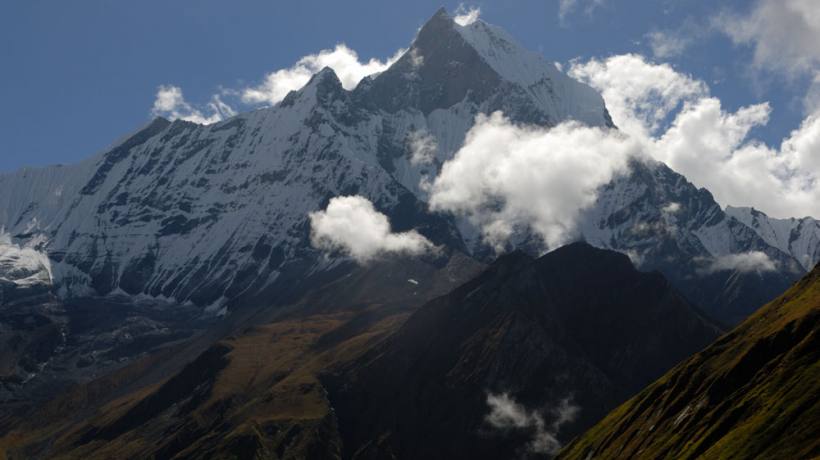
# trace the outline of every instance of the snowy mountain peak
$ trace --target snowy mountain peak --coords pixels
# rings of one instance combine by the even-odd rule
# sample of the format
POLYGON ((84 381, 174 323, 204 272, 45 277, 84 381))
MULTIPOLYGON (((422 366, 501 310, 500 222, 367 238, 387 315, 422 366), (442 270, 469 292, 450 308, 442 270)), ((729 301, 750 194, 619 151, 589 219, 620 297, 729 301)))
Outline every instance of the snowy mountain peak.
POLYGON ((463 26, 459 25, 442 9, 429 19, 420 30, 407 52, 387 70, 367 81, 356 90, 357 97, 372 107, 391 112, 416 108, 426 115, 440 109, 447 109, 463 102, 481 107, 481 112, 502 110, 515 121, 532 124, 553 125, 571 119, 595 126, 613 126, 601 96, 591 88, 559 72, 553 64, 538 54, 525 49, 500 28, 479 20, 463 26))
POLYGON ((530 85, 544 78, 557 78, 560 73, 554 66, 546 62, 543 57, 520 46, 503 29, 489 24, 479 19, 465 26, 456 25, 456 29, 464 39, 468 43, 477 51, 484 61, 488 64, 506 80, 525 85, 530 85))
POLYGON ((338 98, 347 93, 337 75, 333 69, 329 67, 325 67, 312 76, 310 80, 300 89, 289 93, 280 104, 281 107, 291 107, 299 102, 307 107, 311 107, 320 102, 325 103, 338 98))
MULTIPOLYGON (((594 126, 612 126, 600 94, 559 72, 549 60, 525 49, 501 29, 477 19, 462 26, 440 9, 421 29, 406 53, 384 72, 366 78, 352 91, 345 90, 334 71, 326 67, 273 107, 242 114, 211 125, 156 119, 104 152, 74 166, 46 168, 0 176, 0 226, 11 236, 9 247, 31 249, 50 262, 49 275, 30 279, 49 282, 63 297, 117 293, 147 296, 208 307, 205 311, 220 311, 223 303, 241 296, 283 295, 304 280, 345 263, 342 258, 327 258, 311 246, 309 214, 325 208, 332 197, 361 194, 387 215, 396 232, 416 230, 438 246, 482 254, 480 234, 468 221, 428 211, 422 180, 434 177, 461 147, 478 114, 501 111, 514 122, 549 127, 572 119, 594 126), (420 149, 426 161, 412 161, 420 149)), ((661 169, 634 173, 602 191, 583 232, 589 242, 640 256, 647 266, 671 272, 682 259, 712 259, 739 252, 764 251, 781 267, 791 267, 790 254, 769 246, 747 226, 726 217, 707 191, 700 192, 675 173, 661 169), (682 209, 671 218, 661 210, 676 202, 682 209)), ((28 277, 33 272, 16 256, 0 260, 0 272, 28 277)), ((695 279, 699 265, 677 278, 695 279)))

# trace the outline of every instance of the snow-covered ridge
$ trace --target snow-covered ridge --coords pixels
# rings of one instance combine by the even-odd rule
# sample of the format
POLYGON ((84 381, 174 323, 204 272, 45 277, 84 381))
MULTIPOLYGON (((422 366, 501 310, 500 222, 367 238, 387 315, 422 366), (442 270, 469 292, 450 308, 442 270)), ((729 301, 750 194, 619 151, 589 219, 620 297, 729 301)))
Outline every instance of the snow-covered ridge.
MULTIPOLYGON (((447 16, 438 14, 422 30, 407 55, 389 70, 369 78, 353 91, 344 90, 331 68, 320 71, 308 84, 273 107, 244 114, 209 126, 157 119, 103 152, 75 166, 44 168, 0 176, 0 225, 7 229, 14 248, 29 248, 36 241, 36 254, 47 255, 56 289, 64 296, 120 293, 151 296, 209 306, 240 295, 268 290, 289 277, 304 277, 338 263, 323 257, 310 247, 307 214, 323 208, 331 197, 348 194, 365 195, 404 230, 417 227, 437 244, 461 245, 462 237, 448 217, 427 214, 419 182, 436 171, 460 146, 477 113, 518 107, 535 118, 520 121, 583 119, 587 105, 563 102, 563 86, 552 90, 551 106, 541 96, 555 82, 568 82, 551 64, 518 47, 501 31, 481 23, 463 30, 447 16), (431 95, 437 108, 429 111, 411 102, 390 111, 392 95, 409 93, 393 85, 409 83, 411 93, 437 87, 440 77, 456 68, 467 76, 483 64, 473 56, 483 56, 493 68, 482 67, 491 82, 482 87, 444 89, 431 95), (502 72, 499 45, 510 49, 512 60, 525 59, 526 78, 502 72), (425 163, 412 162, 412 137, 423 132, 434 146, 425 163), (438 46, 447 39, 457 47, 438 46), (470 40, 463 39, 456 31, 461 29, 470 40), (496 48, 476 48, 492 42, 496 48)), ((590 109, 597 112, 596 124, 605 124, 603 103, 599 96, 590 109)))
POLYGON ((659 253, 666 242, 673 243, 691 259, 702 258, 712 258, 750 251, 762 250, 786 268, 796 264, 788 252, 769 244, 751 229, 723 211, 707 190, 697 188, 682 176, 661 163, 652 161, 640 162, 634 161, 628 175, 617 177, 601 190, 595 205, 583 213, 581 232, 584 239, 594 245, 627 252, 639 266, 646 263, 650 267, 658 263, 659 253))
POLYGON ((748 207, 736 207, 728 206, 724 212, 751 228, 769 244, 793 256, 802 266, 807 271, 812 269, 820 260, 820 221, 811 217, 782 219, 773 218, 758 210, 748 207))

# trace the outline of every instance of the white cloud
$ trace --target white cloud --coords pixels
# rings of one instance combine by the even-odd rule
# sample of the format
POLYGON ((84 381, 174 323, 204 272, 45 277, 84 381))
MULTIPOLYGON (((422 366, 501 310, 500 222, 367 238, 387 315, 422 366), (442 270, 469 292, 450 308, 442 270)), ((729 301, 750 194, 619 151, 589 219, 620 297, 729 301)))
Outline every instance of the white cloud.
POLYGON ((233 108, 223 102, 219 95, 212 96, 211 100, 206 107, 210 115, 206 115, 203 111, 194 107, 185 100, 181 88, 170 85, 161 85, 158 88, 155 100, 152 109, 153 116, 162 116, 172 120, 180 119, 201 124, 211 124, 232 116, 236 114, 233 108))
POLYGON ((393 233, 387 216, 377 211, 369 200, 360 196, 333 197, 325 210, 310 213, 309 217, 311 225, 311 242, 314 247, 329 251, 342 251, 363 264, 382 254, 393 253, 416 255, 435 250, 432 243, 414 230, 401 233, 393 233))
POLYGON ((541 414, 535 411, 529 411, 522 405, 518 403, 506 393, 498 394, 487 393, 487 403, 490 408, 490 412, 486 417, 486 421, 494 427, 502 430, 515 429, 529 429, 534 430, 533 438, 528 447, 531 452, 552 455, 560 451, 561 445, 557 438, 557 433, 563 425, 574 420, 579 412, 579 408, 571 404, 569 398, 561 400, 558 406, 550 411, 554 419, 548 426, 541 414))
POLYGON ((622 130, 630 134, 642 137, 657 132, 671 112, 677 108, 684 102, 696 100, 708 93, 708 88, 703 82, 677 72, 669 64, 654 64, 635 54, 615 55, 605 60, 592 59, 586 62, 572 61, 569 73, 572 77, 588 83, 601 92, 615 124, 622 130))
POLYGON ((758 272, 756 273, 768 272, 776 270, 776 264, 765 253, 758 251, 745 252, 747 253, 732 254, 718 257, 709 261, 709 265, 701 272, 710 273, 725 271, 738 271, 743 273, 758 272))
POLYGON ((481 10, 477 7, 465 7, 463 3, 458 6, 455 12, 455 15, 453 19, 458 25, 462 26, 466 26, 476 21, 480 16, 481 10))
MULTIPOLYGON (((339 78, 344 88, 349 90, 354 88, 362 78, 385 70, 405 53, 406 49, 400 49, 385 62, 375 58, 365 62, 360 61, 357 53, 343 44, 338 44, 332 49, 327 49, 301 58, 291 67, 274 71, 266 75, 262 83, 257 86, 224 90, 217 94, 212 95, 209 102, 200 108, 186 101, 180 87, 171 85, 161 85, 158 89, 151 113, 155 116, 162 116, 172 120, 180 119, 201 124, 211 124, 237 114, 234 108, 222 99, 227 96, 236 97, 236 104, 262 104, 273 105, 282 100, 289 92, 302 88, 314 74, 326 67, 332 68, 339 78)), ((414 53, 412 57, 414 65, 419 66, 423 64, 423 57, 414 53)))
POLYGON ((410 161, 412 165, 424 165, 433 163, 438 147, 434 137, 425 131, 413 131, 408 136, 408 142, 410 147, 411 153, 410 161))
POLYGON ((809 115, 776 149, 748 137, 753 128, 767 124, 771 108, 767 103, 751 105, 732 112, 725 111, 717 98, 711 97, 705 83, 676 71, 669 65, 651 63, 641 56, 629 54, 583 63, 574 61, 570 74, 588 83, 602 92, 615 124, 642 144, 644 152, 668 165, 685 176, 698 186, 707 188, 722 205, 753 206, 775 217, 820 216, 820 114, 809 115))
POLYGON ((366 62, 360 61, 357 53, 343 44, 339 44, 333 49, 325 49, 316 54, 304 56, 292 67, 278 70, 268 74, 261 85, 243 89, 240 94, 244 103, 254 103, 275 104, 280 101, 291 91, 297 90, 304 86, 314 74, 326 67, 332 68, 339 78, 344 88, 350 90, 354 88, 362 78, 385 70, 403 55, 406 50, 400 49, 391 57, 385 61, 373 58, 366 62))
POLYGON ((681 206, 680 203, 674 202, 670 202, 665 206, 661 209, 662 213, 666 215, 672 215, 676 214, 681 210, 681 206))
POLYGON ((597 188, 611 180, 613 175, 625 168, 628 158, 638 151, 638 145, 616 130, 587 127, 576 123, 565 123, 550 129, 515 125, 497 111, 490 116, 479 115, 467 135, 463 147, 445 164, 430 188, 430 209, 465 215, 480 227, 485 241, 499 249, 513 233, 517 225, 524 225, 534 230, 548 247, 554 247, 572 239, 579 211, 595 202, 597 188))
POLYGON ((709 189, 720 203, 727 205, 750 205, 776 217, 820 215, 820 121, 817 115, 810 116, 782 142, 779 149, 772 148, 758 141, 748 139, 750 129, 767 123, 770 109, 767 103, 744 107, 733 113, 724 112, 717 98, 705 98, 700 101, 686 106, 678 115, 672 127, 651 145, 653 155, 694 182, 709 189))

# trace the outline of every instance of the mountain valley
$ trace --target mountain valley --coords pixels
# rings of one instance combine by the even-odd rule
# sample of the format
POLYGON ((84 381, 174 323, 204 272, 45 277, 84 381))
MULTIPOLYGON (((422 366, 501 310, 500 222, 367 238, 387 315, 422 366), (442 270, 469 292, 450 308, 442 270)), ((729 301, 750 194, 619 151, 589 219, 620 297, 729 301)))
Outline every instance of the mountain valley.
MULTIPOLYGON (((0 174, 0 460, 37 458, 274 459, 585 458, 811 458, 820 454, 817 397, 820 221, 812 217, 773 218, 752 207, 722 206, 714 195, 660 161, 636 155, 594 192, 594 201, 578 209, 566 238, 553 245, 533 227, 514 225, 503 245, 495 244, 475 216, 436 209, 432 181, 462 153, 478 122, 496 116, 526 132, 572 126, 619 134, 602 95, 539 54, 522 47, 505 31, 478 18, 466 24, 440 9, 419 28, 412 42, 390 65, 347 90, 335 70, 327 66, 277 103, 208 124, 158 117, 82 162, 0 174), (351 247, 320 245, 315 219, 341 197, 373 205, 370 211, 391 245, 360 257, 351 247), (421 242, 422 250, 407 250, 406 241, 421 242)), ((374 237, 363 221, 346 229, 357 239, 374 237)), ((486 207, 503 207, 500 195, 486 207)))

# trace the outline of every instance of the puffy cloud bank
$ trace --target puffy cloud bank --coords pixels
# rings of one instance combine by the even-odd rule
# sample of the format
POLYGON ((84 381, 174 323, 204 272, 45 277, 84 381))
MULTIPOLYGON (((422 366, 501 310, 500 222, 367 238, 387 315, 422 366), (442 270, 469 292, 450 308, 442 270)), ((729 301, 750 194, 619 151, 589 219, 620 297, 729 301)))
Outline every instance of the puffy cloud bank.
POLYGON ((521 429, 533 430, 533 437, 528 447, 530 451, 541 454, 554 455, 560 450, 561 445, 557 438, 557 433, 563 425, 574 420, 579 412, 579 408, 571 404, 570 399, 564 399, 560 401, 559 405, 550 411, 553 418, 551 423, 547 424, 543 416, 536 411, 529 411, 522 405, 518 403, 506 393, 498 394, 488 393, 487 402, 491 412, 486 416, 486 421, 492 426, 500 430, 521 429))
POLYGON ((775 217, 820 216, 820 46, 820 11, 815 0, 758 0, 744 13, 725 12, 710 19, 708 27, 683 25, 678 31, 652 32, 646 36, 656 58, 674 57, 699 37, 695 35, 717 31, 726 35, 738 46, 751 48, 753 58, 749 64, 753 75, 764 73, 778 77, 788 84, 808 83, 804 101, 805 119, 778 145, 768 145, 750 136, 754 129, 767 123, 772 109, 767 103, 752 104, 734 111, 726 110, 703 81, 677 71, 667 64, 656 64, 639 55, 629 54, 572 63, 570 74, 596 88, 602 93, 616 125, 645 144, 644 150, 684 175, 697 185, 709 189, 722 205, 753 206, 775 217))
POLYGON ((749 137, 753 128, 767 123, 771 109, 767 103, 750 105, 731 112, 724 110, 719 99, 709 95, 708 87, 704 82, 676 71, 668 64, 655 64, 638 55, 628 54, 603 59, 572 63, 570 74, 601 91, 615 123, 623 131, 642 144, 643 151, 681 173, 698 186, 708 188, 722 205, 753 206, 775 217, 820 216, 820 113, 812 113, 776 148, 749 137))
POLYGON ((585 82, 600 92, 615 123, 621 130, 640 138, 656 133, 672 111, 680 108, 681 104, 698 100, 709 92, 706 84, 689 76, 677 72, 669 64, 656 64, 649 62, 639 55, 626 54, 613 56, 603 60, 592 59, 586 62, 572 61, 569 73, 572 77, 585 82))
POLYGON ((311 227, 311 242, 314 247, 328 251, 340 251, 352 257, 361 263, 365 263, 381 255, 391 253, 418 255, 436 249, 431 242, 414 230, 401 233, 393 233, 387 216, 377 211, 369 200, 360 196, 345 196, 332 198, 325 210, 314 212, 309 215, 311 227))
POLYGON ((587 127, 576 123, 565 123, 551 129, 516 125, 497 112, 489 116, 479 115, 466 137, 463 147, 443 165, 440 173, 430 186, 430 205, 432 210, 447 211, 466 216, 481 228, 485 241, 498 248, 511 236, 518 225, 526 225, 538 233, 548 247, 555 247, 573 238, 579 211, 595 202, 597 188, 610 181, 617 172, 625 170, 629 157, 638 152, 638 145, 616 130, 587 127))

